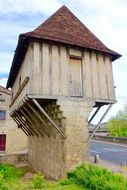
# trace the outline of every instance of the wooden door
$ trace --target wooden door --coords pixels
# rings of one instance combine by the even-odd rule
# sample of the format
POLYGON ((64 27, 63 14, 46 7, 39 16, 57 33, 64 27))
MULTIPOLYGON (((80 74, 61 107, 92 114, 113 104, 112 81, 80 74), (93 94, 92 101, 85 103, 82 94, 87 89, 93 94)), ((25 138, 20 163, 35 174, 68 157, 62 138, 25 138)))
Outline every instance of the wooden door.
POLYGON ((74 58, 70 58, 70 75, 69 86, 70 96, 82 97, 83 95, 82 75, 82 70, 81 59, 74 58))
POLYGON ((6 145, 6 135, 4 134, 0 134, 0 151, 5 151, 6 145))

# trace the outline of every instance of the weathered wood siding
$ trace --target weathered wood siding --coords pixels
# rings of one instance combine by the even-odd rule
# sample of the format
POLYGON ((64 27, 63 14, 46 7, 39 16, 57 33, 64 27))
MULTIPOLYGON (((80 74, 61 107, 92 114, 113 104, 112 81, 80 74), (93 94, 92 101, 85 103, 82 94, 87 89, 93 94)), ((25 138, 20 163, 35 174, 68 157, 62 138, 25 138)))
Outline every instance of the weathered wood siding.
MULTIPOLYGON (((33 52, 31 50, 31 45, 30 45, 26 54, 23 62, 21 66, 18 74, 15 80, 14 84, 12 88, 12 92, 13 96, 12 97, 12 102, 15 97, 17 93, 20 88, 20 84, 18 83, 21 83, 21 85, 26 78, 27 77, 29 77, 33 75, 33 57, 32 59, 33 52)), ((12 106, 11 105, 11 110, 13 110, 23 98, 26 94, 31 93, 32 93, 32 89, 33 83, 30 79, 28 82, 21 92, 17 98, 14 102, 12 106)))
POLYGON ((26 93, 31 94, 39 95, 37 94, 60 96, 74 96, 70 92, 70 62, 73 57, 75 60, 75 64, 79 64, 81 65, 74 68, 77 69, 77 76, 75 70, 75 77, 80 76, 77 80, 82 80, 82 83, 80 87, 80 94, 84 97, 91 97, 95 99, 99 99, 114 100, 115 98, 113 79, 112 66, 111 61, 108 55, 97 54, 94 52, 82 51, 62 46, 53 45, 44 43, 31 42, 28 49, 24 60, 21 67, 14 84, 12 89, 14 97, 18 90, 20 77, 21 77, 21 84, 26 76, 31 77, 28 83, 21 93, 18 99, 23 97, 26 93), (81 67, 81 72, 79 71, 79 67, 81 67))

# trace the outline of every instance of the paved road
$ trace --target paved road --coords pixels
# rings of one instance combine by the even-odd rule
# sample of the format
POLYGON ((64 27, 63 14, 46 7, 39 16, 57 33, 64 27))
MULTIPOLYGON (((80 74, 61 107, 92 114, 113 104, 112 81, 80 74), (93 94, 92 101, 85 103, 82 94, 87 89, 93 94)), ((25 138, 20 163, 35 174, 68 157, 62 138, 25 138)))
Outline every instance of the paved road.
POLYGON ((90 144, 90 152, 91 156, 95 156, 97 154, 99 155, 100 159, 108 161, 113 163, 118 164, 120 165, 124 160, 124 162, 126 161, 127 163, 127 146, 125 146, 107 143, 95 141, 91 141, 90 144))

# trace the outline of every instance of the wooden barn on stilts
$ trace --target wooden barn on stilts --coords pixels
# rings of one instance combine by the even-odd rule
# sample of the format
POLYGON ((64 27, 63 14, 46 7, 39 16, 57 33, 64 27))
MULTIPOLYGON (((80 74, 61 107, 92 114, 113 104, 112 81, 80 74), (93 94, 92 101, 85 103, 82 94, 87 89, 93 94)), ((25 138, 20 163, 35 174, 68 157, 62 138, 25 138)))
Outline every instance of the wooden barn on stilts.
POLYGON ((100 123, 111 107, 116 101, 114 89, 112 66, 112 62, 119 58, 121 55, 113 51, 108 48, 65 6, 63 6, 58 10, 42 24, 33 31, 28 33, 20 34, 18 44, 15 53, 10 72, 7 84, 7 88, 12 88, 11 116, 24 133, 28 136, 28 157, 30 165, 34 168, 44 172, 47 177, 57 179, 63 176, 69 170, 89 159, 88 150, 88 142, 90 139, 88 131, 88 125, 102 106, 105 105, 110 105, 100 121, 100 123), (93 108, 96 107, 96 111, 88 122, 89 115, 93 108))

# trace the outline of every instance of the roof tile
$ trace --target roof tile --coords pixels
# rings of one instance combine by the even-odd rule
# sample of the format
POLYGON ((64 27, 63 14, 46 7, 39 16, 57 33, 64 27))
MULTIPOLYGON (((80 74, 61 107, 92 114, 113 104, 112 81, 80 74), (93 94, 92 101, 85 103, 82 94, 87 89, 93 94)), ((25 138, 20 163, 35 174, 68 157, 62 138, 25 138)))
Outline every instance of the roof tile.
POLYGON ((36 38, 50 40, 54 41, 68 44, 73 45, 80 46, 82 47, 105 52, 112 54, 117 54, 117 53, 111 50, 104 45, 88 28, 65 6, 63 6, 57 11, 43 23, 33 31, 25 34, 23 34, 30 37, 34 37, 36 38))

